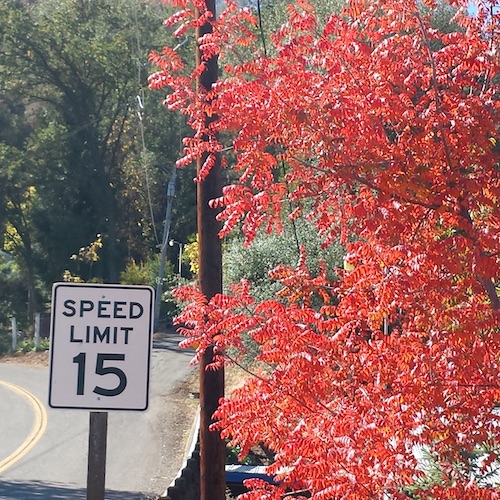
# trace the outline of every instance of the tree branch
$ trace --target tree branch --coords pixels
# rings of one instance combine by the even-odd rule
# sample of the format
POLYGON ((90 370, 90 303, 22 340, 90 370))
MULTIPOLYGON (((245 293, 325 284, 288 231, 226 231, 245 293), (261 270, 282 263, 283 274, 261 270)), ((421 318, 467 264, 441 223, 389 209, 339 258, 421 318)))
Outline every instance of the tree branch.
MULTIPOLYGON (((420 13, 416 11, 417 18, 420 26, 424 42, 427 50, 432 71, 432 83, 434 91, 434 99, 436 110, 436 115, 440 116, 441 110, 441 104, 439 96, 440 93, 437 81, 437 73, 435 61, 425 27, 422 19, 420 13)), ((450 171, 453 169, 453 165, 450 148, 448 143, 448 139, 445 132, 443 125, 439 119, 438 121, 439 131, 443 142, 443 146, 447 163, 450 171)))
POLYGON ((485 290, 491 302, 492 307, 494 311, 500 311, 500 299, 497 293, 495 285, 493 281, 486 278, 482 276, 478 276, 478 280, 481 284, 485 290))

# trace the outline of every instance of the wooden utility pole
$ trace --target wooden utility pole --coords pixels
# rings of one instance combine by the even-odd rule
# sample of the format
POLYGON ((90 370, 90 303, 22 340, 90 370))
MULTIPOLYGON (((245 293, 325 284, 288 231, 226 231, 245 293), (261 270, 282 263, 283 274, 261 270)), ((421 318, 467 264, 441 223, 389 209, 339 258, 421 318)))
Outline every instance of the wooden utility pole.
MULTIPOLYGON (((219 399, 224 395, 224 369, 206 371, 206 367, 213 361, 213 347, 204 353, 200 363, 200 500, 225 500, 225 444, 218 432, 210 431, 209 427, 212 422, 212 416, 217 408, 219 399)), ((222 257, 221 244, 218 234, 220 227, 216 219, 216 210, 209 208, 209 201, 221 196, 220 157, 208 175, 197 187, 197 213, 199 256, 199 282, 202 293, 209 299, 222 291, 222 257)), ((206 62, 206 67, 198 80, 198 88, 209 90, 217 80, 218 68, 217 57, 213 57, 206 62)), ((197 40, 205 34, 211 32, 212 28, 208 22, 197 29, 197 40)), ((216 19, 215 0, 206 0, 206 6, 216 19)), ((197 168, 199 173, 206 156, 198 160, 197 168)), ((198 65, 201 61, 201 52, 197 46, 196 56, 198 65)), ((206 125, 215 117, 205 116, 206 125)))

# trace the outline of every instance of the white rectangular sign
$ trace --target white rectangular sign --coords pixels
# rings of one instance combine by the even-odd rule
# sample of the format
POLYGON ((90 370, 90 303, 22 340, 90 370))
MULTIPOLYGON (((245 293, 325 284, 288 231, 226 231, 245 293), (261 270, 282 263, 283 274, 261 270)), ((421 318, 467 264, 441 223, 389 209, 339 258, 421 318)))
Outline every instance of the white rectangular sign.
POLYGON ((52 293, 49 404, 51 408, 75 408, 95 410, 146 410, 148 405, 150 361, 153 327, 154 289, 146 286, 108 285, 81 283, 54 283, 52 293))

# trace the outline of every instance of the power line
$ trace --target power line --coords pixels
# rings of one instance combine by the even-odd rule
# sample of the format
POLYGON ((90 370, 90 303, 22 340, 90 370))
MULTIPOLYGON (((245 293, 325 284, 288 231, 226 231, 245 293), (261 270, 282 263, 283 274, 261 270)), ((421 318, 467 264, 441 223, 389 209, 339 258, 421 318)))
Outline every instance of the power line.
POLYGON ((142 82, 142 70, 141 57, 142 53, 140 39, 140 35, 138 27, 137 5, 134 11, 134 18, 137 48, 138 57, 137 60, 137 73, 139 93, 136 97, 136 105, 142 149, 142 161, 146 186, 148 205, 156 244, 159 246, 160 242, 157 231, 151 195, 150 181, 148 168, 147 155, 148 151, 146 145, 143 118, 144 114, 145 94, 142 82))

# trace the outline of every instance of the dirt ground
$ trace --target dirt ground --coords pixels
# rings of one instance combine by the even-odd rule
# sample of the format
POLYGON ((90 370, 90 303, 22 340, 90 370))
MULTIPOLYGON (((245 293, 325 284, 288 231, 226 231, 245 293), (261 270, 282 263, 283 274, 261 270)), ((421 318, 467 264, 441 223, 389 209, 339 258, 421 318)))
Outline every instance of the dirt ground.
POLYGON ((5 355, 0 358, 2 362, 9 363, 20 363, 29 365, 34 366, 49 366, 49 351, 36 352, 32 351, 34 352, 22 353, 18 352, 18 353, 7 355, 5 355))

